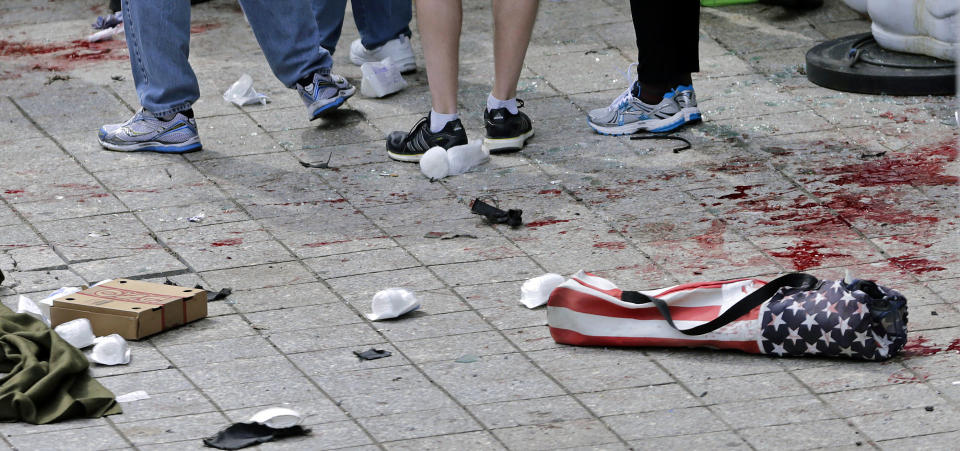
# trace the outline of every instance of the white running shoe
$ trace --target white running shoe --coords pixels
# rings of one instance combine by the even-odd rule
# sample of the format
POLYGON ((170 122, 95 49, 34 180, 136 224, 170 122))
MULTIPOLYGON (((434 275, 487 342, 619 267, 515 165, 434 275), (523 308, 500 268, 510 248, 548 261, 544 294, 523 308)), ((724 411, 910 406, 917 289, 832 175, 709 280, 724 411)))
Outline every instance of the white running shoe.
POLYGON ((401 73, 409 73, 417 70, 415 56, 409 38, 402 35, 397 38, 389 41, 379 47, 372 49, 368 49, 363 46, 360 39, 353 41, 350 47, 350 59, 352 63, 358 66, 368 62, 378 62, 389 57, 397 66, 401 73))

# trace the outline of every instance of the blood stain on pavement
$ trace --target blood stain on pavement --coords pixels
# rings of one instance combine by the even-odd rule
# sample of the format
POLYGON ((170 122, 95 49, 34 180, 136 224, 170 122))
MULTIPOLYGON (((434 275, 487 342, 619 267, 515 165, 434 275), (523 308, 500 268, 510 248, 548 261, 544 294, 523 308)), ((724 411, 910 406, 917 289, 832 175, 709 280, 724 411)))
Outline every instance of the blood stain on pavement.
POLYGON ((772 256, 791 259, 795 270, 802 271, 811 268, 819 267, 825 258, 849 257, 849 254, 822 252, 819 250, 828 246, 805 239, 799 243, 786 248, 786 251, 780 252, 769 252, 772 256))
POLYGON ((211 243, 211 246, 218 247, 229 246, 233 246, 238 245, 243 243, 243 238, 233 238, 231 239, 227 239, 211 243))

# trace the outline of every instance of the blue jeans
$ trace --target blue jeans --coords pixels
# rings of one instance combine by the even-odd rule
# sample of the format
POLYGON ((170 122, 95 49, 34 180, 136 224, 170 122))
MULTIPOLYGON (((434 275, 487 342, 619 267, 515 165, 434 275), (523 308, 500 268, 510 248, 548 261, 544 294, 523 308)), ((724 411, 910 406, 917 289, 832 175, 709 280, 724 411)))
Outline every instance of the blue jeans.
MULTIPOLYGON (((199 88, 196 76, 188 62, 190 34, 190 2, 186 0, 122 0, 125 31, 134 80, 141 105, 148 111, 157 115, 164 115, 189 109, 199 97, 199 88)), ((306 3, 301 0, 239 0, 262 50, 275 76, 287 87, 293 87, 298 80, 317 72, 328 73, 333 63, 330 53, 316 45, 322 41, 319 29, 306 3)))
MULTIPOLYGON (((402 35, 411 36, 409 25, 412 18, 412 0, 352 0, 354 19, 361 37, 361 42, 365 48, 371 49, 379 46, 402 35)), ((340 37, 347 0, 313 0, 312 5, 316 20, 320 30, 320 45, 330 53, 334 52, 340 37)))

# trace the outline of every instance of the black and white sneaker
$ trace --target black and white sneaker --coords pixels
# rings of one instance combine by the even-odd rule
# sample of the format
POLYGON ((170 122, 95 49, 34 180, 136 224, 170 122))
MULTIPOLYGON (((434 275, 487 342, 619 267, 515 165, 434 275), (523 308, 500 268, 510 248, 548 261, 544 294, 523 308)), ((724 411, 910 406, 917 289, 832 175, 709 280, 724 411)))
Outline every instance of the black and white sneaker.
MULTIPOLYGON (((524 146, 526 141, 533 136, 534 132, 530 118, 522 112, 513 115, 506 107, 492 110, 485 110, 484 115, 485 129, 484 148, 491 153, 503 153, 521 150, 524 146)), ((523 108, 523 101, 517 98, 518 108, 523 108)))
POLYGON ((468 140, 464 127, 459 119, 447 123, 443 129, 436 133, 430 132, 430 119, 428 115, 417 122, 409 132, 394 131, 387 136, 386 147, 390 158, 398 161, 413 162, 418 162, 423 154, 431 148, 437 146, 447 149, 455 146, 467 144, 468 140))

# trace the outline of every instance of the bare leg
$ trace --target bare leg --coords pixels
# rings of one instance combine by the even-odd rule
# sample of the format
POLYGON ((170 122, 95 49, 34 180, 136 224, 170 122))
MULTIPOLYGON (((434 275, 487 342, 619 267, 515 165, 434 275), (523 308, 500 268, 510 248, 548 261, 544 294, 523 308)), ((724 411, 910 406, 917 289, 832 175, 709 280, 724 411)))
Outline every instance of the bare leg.
POLYGON ((539 2, 538 0, 493 0, 494 33, 495 80, 492 94, 498 99, 507 100, 516 97, 517 85, 534 24, 539 2))
POLYGON ((424 53, 433 110, 438 113, 452 114, 457 112, 458 71, 459 61, 459 40, 461 31, 462 9, 461 0, 416 0, 417 21, 424 53))

